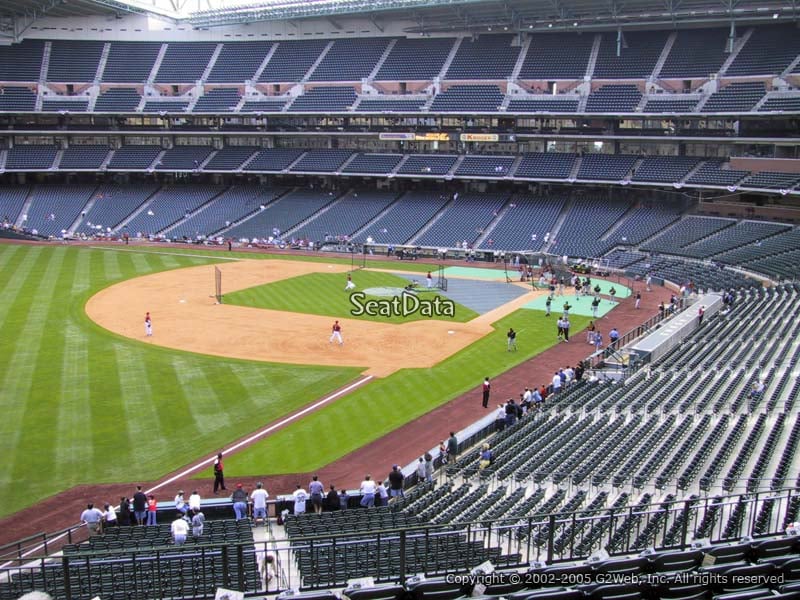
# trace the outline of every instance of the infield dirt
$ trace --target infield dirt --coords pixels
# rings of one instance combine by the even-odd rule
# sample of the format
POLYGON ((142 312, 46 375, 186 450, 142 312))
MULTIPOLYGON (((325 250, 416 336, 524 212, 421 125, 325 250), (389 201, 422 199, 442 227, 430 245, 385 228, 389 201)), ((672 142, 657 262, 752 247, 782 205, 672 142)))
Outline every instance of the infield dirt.
MULTIPOLYGON (((144 276, 118 283, 97 293, 86 305, 87 315, 102 327, 120 335, 169 348, 220 356, 283 363, 364 367, 366 374, 383 377, 403 368, 425 368, 433 366, 492 331, 491 323, 512 312, 544 292, 531 291, 464 324, 434 319, 397 324, 361 320, 340 315, 344 346, 328 343, 333 322, 331 317, 221 304, 217 304, 214 295, 214 266, 203 265, 144 276), (145 337, 144 314, 149 311, 152 317, 153 337, 145 337)), ((222 272, 223 294, 310 273, 342 273, 343 289, 348 265, 279 260, 243 260, 216 265, 222 272)))

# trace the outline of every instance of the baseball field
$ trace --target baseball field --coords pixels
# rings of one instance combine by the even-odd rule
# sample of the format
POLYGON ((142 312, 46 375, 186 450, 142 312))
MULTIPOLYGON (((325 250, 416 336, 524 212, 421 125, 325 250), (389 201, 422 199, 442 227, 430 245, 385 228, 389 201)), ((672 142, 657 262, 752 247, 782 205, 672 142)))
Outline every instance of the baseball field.
MULTIPOLYGON (((0 404, 3 409, 0 440, 0 516, 5 516, 81 484, 150 482, 212 453, 348 383, 365 379, 354 391, 226 458, 226 471, 243 476, 306 472, 324 466, 476 386, 482 376, 496 375, 556 344, 552 323, 540 311, 521 308, 540 292, 527 291, 519 299, 480 315, 456 303, 454 317, 361 318, 350 314, 344 286, 352 261, 325 257, 242 255, 193 250, 7 245, 0 245, 0 404), (213 266, 221 268, 225 301, 221 306, 213 298, 213 266), (521 332, 518 352, 506 352, 506 331, 510 326, 521 332), (343 346, 327 341, 334 317, 342 322, 343 346), (154 336, 144 337, 144 312, 152 313, 154 336)), ((424 275, 429 265, 370 260, 368 269, 352 273, 357 287, 401 287, 400 269, 424 275)), ((580 331, 589 319, 573 317, 572 331, 580 331)), ((67 496, 63 501, 75 504, 76 515, 85 498, 67 496)))

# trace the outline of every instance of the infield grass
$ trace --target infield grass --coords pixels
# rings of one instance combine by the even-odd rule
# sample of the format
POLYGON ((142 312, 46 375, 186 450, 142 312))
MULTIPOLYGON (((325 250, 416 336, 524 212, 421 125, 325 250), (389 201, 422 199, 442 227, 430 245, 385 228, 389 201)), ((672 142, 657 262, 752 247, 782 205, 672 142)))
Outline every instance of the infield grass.
MULTIPOLYGON (((88 501, 98 503, 131 493, 133 482, 153 480, 218 448, 355 379, 360 369, 272 364, 213 357, 159 348, 112 334, 90 321, 83 310, 86 300, 100 289, 124 279, 170 269, 212 263, 210 259, 189 255, 1 244, 0 249, 0 385, 0 456, 0 516, 5 516, 73 486, 86 483, 127 482, 113 498, 64 498, 75 505, 75 519, 88 501)), ((141 315, 126 315, 122 306, 120 316, 140 321, 141 315)))
MULTIPOLYGON (((311 273, 234 292, 225 295, 225 303, 244 306, 337 317, 349 316, 355 307, 350 301, 350 292, 344 290, 347 275, 340 273, 311 273)), ((404 288, 410 281, 398 276, 387 273, 365 270, 360 270, 352 275, 353 281, 357 286, 356 292, 373 287, 404 288)), ((407 315, 395 315, 390 317, 366 314, 352 318, 390 323, 403 323, 427 318, 418 313, 407 315)), ((455 308, 454 317, 440 316, 436 319, 458 322, 466 322, 478 316, 476 312, 454 301, 455 308)), ((418 295, 420 299, 433 299, 437 294, 421 289, 418 295)))

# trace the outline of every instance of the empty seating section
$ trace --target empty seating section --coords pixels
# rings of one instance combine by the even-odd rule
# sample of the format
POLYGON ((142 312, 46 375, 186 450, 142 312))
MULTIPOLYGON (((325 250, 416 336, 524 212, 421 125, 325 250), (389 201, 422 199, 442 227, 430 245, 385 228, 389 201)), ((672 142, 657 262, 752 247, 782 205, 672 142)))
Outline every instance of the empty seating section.
POLYGON ((595 38, 594 34, 588 33, 582 34, 559 33, 534 35, 519 74, 519 79, 581 79, 585 76, 595 38))
POLYGON ((356 107, 356 112, 419 112, 427 100, 426 98, 406 99, 391 97, 383 99, 378 99, 371 97, 362 99, 356 107))
POLYGON ((258 151, 258 148, 247 146, 228 146, 216 152, 216 153, 205 166, 203 170, 210 171, 235 171, 242 167, 245 162, 258 151))
POLYGON ((678 31, 673 45, 659 74, 660 78, 679 78, 684 79, 692 77, 706 78, 713 73, 717 73, 727 58, 726 47, 728 40, 728 30, 721 28, 704 28, 702 29, 688 29, 678 31))
POLYGON ((484 229, 494 218, 496 213, 507 200, 508 195, 495 193, 477 194, 464 193, 453 199, 435 222, 423 233, 414 239, 414 243, 424 246, 443 247, 452 247, 465 241, 470 245, 482 234, 484 229))
POLYGON ((155 78, 156 83, 193 83, 200 80, 210 60, 216 49, 217 44, 212 42, 170 42, 165 53, 155 78))
POLYGON ((289 112, 343 112, 353 105, 357 98, 354 87, 344 86, 332 86, 330 87, 324 87, 312 88, 296 98, 288 108, 289 112))
POLYGON ((529 98, 511 98, 506 111, 510 113, 543 112, 549 112, 574 113, 578 112, 579 103, 579 99, 574 97, 529 98))
POLYGON ((423 175, 427 176, 446 175, 452 168, 458 158, 457 156, 439 155, 417 155, 411 154, 398 170, 398 174, 413 175, 423 175))
POLYGON ((0 223, 4 222, 15 223, 24 205, 26 199, 30 190, 27 186, 16 186, 10 187, 4 186, 0 188, 0 223))
POLYGON ((602 86, 590 94, 587 99, 586 108, 586 112, 634 112, 640 101, 641 101, 642 95, 636 85, 618 84, 611 84, 602 86))
POLYGON ((111 170, 115 169, 134 170, 144 170, 148 169, 163 149, 159 146, 147 145, 125 145, 116 150, 110 160, 107 168, 111 170))
POLYGON ((536 153, 528 153, 523 156, 514 174, 515 178, 537 178, 567 179, 572 171, 577 155, 572 153, 544 152, 538 152, 536 153))
POLYGON ((681 210, 680 206, 662 206, 649 201, 645 201, 627 213, 626 218, 614 232, 612 237, 607 238, 609 242, 630 245, 637 245, 672 224, 680 218, 681 210))
POLYGON ((102 77, 102 82, 113 83, 142 83, 147 82, 162 46, 161 42, 112 42, 102 77))
POLYGON ((599 257, 607 250, 610 243, 601 239, 604 234, 624 215, 629 206, 628 202, 609 200, 603 201, 595 197, 581 197, 575 199, 569 208, 563 223, 556 235, 556 241, 552 240, 551 253, 576 257, 599 257))
POLYGON ((763 171, 754 174, 745 179, 740 185, 746 188, 758 188, 769 189, 788 190, 800 183, 800 173, 788 173, 763 171))
POLYGON ((505 79, 511 75, 519 55, 520 47, 512 45, 515 36, 502 34, 504 35, 482 35, 475 39, 463 39, 444 78, 453 80, 466 79, 505 79))
POLYGON ((256 156, 245 166, 244 171, 269 172, 279 172, 285 170, 302 155, 304 151, 299 149, 283 148, 261 149, 256 156))
POLYGON ((469 156, 468 154, 457 168, 455 174, 459 176, 490 177, 495 178, 508 176, 514 161, 513 157, 501 156, 469 156))
POLYGON ((593 74, 593 78, 632 79, 648 78, 653 71, 666 43, 669 33, 664 31, 630 31, 624 32, 619 54, 617 55, 618 44, 617 33, 606 32, 601 34, 601 41, 593 74))
POLYGON ((642 181, 671 183, 680 182, 693 169, 697 166, 701 159, 696 157, 678 156, 671 156, 667 157, 645 157, 633 175, 632 181, 642 181))
POLYGON ((253 79, 257 71, 273 46, 273 42, 238 42, 234 43, 225 43, 217 58, 217 59, 208 76, 207 83, 235 83, 242 84, 253 79))
POLYGON ((626 155, 600 154, 595 153, 584 155, 577 175, 577 179, 592 180, 608 180, 619 181, 624 179, 633 167, 637 159, 637 156, 626 155))
POLYGON ((394 81, 431 80, 439 74, 455 42, 455 38, 399 38, 377 73, 375 79, 379 81, 385 80, 394 81))
POLYGON ((552 231, 563 208, 565 201, 562 197, 524 197, 514 196, 509 203, 508 207, 502 216, 481 244, 482 248, 498 248, 515 251, 539 251, 544 243, 544 237, 545 233, 552 231))
POLYGON ((206 112, 212 113, 215 112, 231 112, 235 110, 241 99, 240 91, 235 88, 221 88, 210 90, 200 97, 193 108, 193 112, 199 113, 206 112))
POLYGON ((51 49, 47 74, 47 82, 91 82, 95 79, 105 42, 94 41, 56 40, 51 43, 51 49))
POLYGON ((690 216, 683 219, 668 229, 664 233, 642 245, 642 250, 662 252, 669 254, 683 254, 681 249, 699 240, 709 236, 727 227, 734 225, 735 221, 728 219, 690 216))
POLYGON ((73 145, 64 150, 58 168, 62 170, 98 170, 105 160, 109 151, 109 147, 104 145, 73 145))
POLYGON ((82 217, 80 223, 75 229, 75 233, 90 235, 99 231, 105 232, 107 228, 113 229, 147 200, 158 188, 158 184, 140 183, 135 186, 110 184, 101 187, 93 195, 93 203, 82 217))
POLYGON ((36 39, 27 39, 19 43, 12 44, 8 46, 0 46, 0 81, 9 82, 17 81, 28 82, 34 82, 39 80, 44 50, 44 41, 36 39))
POLYGON ((16 145, 8 150, 5 168, 7 170, 46 170, 52 167, 54 161, 58 150, 56 146, 48 145, 16 145))
POLYGON ((318 150, 309 150, 291 169, 292 172, 334 172, 352 155, 352 151, 348 150, 334 149, 320 149, 318 150))
POLYGON ((27 212, 28 218, 26 224, 30 229, 36 229, 40 235, 61 237, 63 231, 68 229, 77 218, 91 197, 95 189, 94 185, 75 185, 45 184, 36 186, 31 193, 31 203, 27 212))
POLYGON ((284 232, 303 221, 336 199, 332 193, 312 190, 297 190, 282 196, 258 211, 253 216, 224 232, 225 237, 250 240, 254 238, 265 239, 271 236, 274 229, 284 232))
POLYGON ((0 111, 10 111, 31 112, 35 110, 36 100, 36 93, 27 87, 7 86, 0 89, 0 111))
POLYGON ((89 100, 87 99, 71 100, 61 100, 56 97, 52 99, 44 99, 42 102, 42 112, 83 112, 87 111, 89 100))
POLYGON ((735 288, 757 287, 754 281, 728 269, 710 269, 704 264, 688 262, 682 259, 665 256, 657 256, 638 261, 626 270, 632 276, 643 277, 650 272, 654 277, 680 283, 693 282, 698 289, 705 290, 729 290, 735 288))
POLYGON ((732 169, 722 169, 723 163, 719 161, 710 160, 704 164, 687 179, 687 183, 700 185, 733 186, 749 174, 750 172, 732 169))
POLYGON ((698 102, 698 98, 684 98, 680 95, 676 94, 669 94, 652 97, 648 97, 642 112, 649 113, 691 113, 698 102))
POLYGON ((752 35, 726 71, 726 76, 747 75, 762 75, 779 74, 791 64, 800 52, 800 37, 795 23, 782 25, 756 27, 752 35))
POLYGON ((156 170, 197 170, 213 151, 213 148, 208 146, 175 146, 165 152, 161 159, 156 165, 156 170))
POLYGON ((394 169, 402 158, 401 154, 358 154, 353 160, 349 162, 343 171, 345 173, 388 174, 394 169))
POLYGON ((748 82, 746 83, 733 83, 712 94, 701 109, 701 112, 719 112, 750 111, 765 94, 765 88, 763 83, 759 82, 748 82))
POLYGON ((798 260, 800 262, 800 228, 794 228, 784 232, 764 239, 760 239, 746 246, 741 246, 715 256, 714 260, 722 263, 740 266, 755 271, 777 278, 791 278, 796 277, 798 260))
POLYGON ((302 80, 329 42, 325 40, 308 40, 306 41, 296 41, 280 42, 259 78, 260 82, 276 83, 289 82, 297 82, 302 80))
POLYGON ((683 248, 682 254, 696 258, 707 258, 732 249, 758 242, 763 239, 784 232, 791 227, 773 223, 765 223, 749 221, 743 221, 724 229, 704 239, 683 248))
POLYGON ((222 190, 218 185, 196 185, 165 186, 154 195, 141 211, 124 224, 132 237, 141 233, 144 236, 157 234, 195 210, 219 194, 222 190))
POLYGON ((141 101, 141 97, 138 91, 134 88, 111 88, 101 93, 95 101, 94 112, 134 112, 137 108, 141 101))
POLYGON ((183 113, 188 109, 190 102, 187 100, 180 100, 176 101, 147 99, 141 111, 148 113, 183 113))
POLYGON ((775 95, 770 95, 758 109, 759 112, 782 111, 800 112, 800 95, 783 96, 775 95))
POLYGON ((431 112, 497 112, 505 97, 499 87, 491 85, 454 85, 435 97, 430 109, 431 112))
POLYGON ((360 81, 366 78, 371 74, 392 38, 349 38, 335 41, 320 63, 316 67, 309 77, 310 81, 360 81))
POLYGON ((365 242, 367 237, 371 237, 376 244, 402 244, 406 242, 430 220, 447 202, 448 197, 432 192, 408 192, 402 196, 390 207, 388 211, 353 239, 360 242, 365 242))
POLYGON ((269 98, 263 98, 256 100, 246 100, 239 111, 240 113, 253 112, 281 112, 287 101, 287 97, 271 97, 269 98))
POLYGON ((234 186, 222 193, 210 203, 185 220, 180 222, 173 228, 164 233, 173 239, 184 237, 195 238, 199 236, 210 236, 251 214, 260 211, 260 207, 268 204, 285 191, 279 188, 267 188, 250 185, 234 186))
POLYGON ((327 210, 296 229, 292 229, 292 236, 315 241, 323 241, 327 235, 337 236, 350 236, 374 218, 392 202, 396 199, 397 194, 392 192, 364 191, 354 191, 341 198, 327 210))

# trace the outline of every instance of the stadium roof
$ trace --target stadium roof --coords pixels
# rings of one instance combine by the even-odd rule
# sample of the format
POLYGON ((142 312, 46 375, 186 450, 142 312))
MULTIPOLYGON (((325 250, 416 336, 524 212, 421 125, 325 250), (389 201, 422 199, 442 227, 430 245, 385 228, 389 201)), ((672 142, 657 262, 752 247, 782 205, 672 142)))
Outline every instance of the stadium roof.
POLYGON ((198 27, 209 27, 266 21, 320 18, 333 19, 351 16, 368 16, 376 25, 398 19, 411 20, 417 24, 407 30, 411 33, 429 33, 458 30, 478 31, 496 27, 516 30, 580 28, 610 28, 634 26, 662 26, 723 23, 732 19, 752 22, 774 20, 800 20, 800 0, 753 1, 749 0, 262 0, 258 2, 251 0, 0 0, 0 20, 19 19, 34 20, 44 16, 58 17, 123 14, 129 12, 148 14, 198 27))

